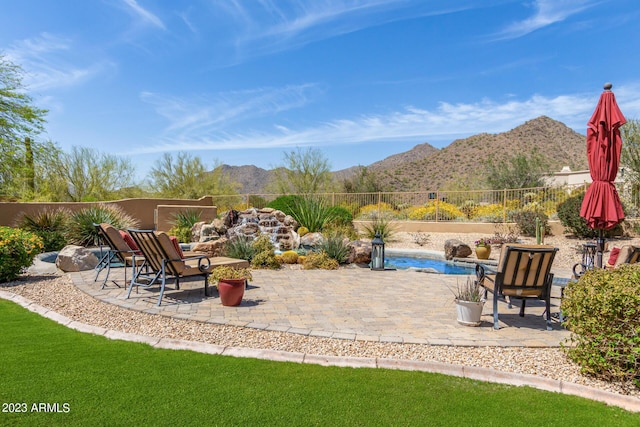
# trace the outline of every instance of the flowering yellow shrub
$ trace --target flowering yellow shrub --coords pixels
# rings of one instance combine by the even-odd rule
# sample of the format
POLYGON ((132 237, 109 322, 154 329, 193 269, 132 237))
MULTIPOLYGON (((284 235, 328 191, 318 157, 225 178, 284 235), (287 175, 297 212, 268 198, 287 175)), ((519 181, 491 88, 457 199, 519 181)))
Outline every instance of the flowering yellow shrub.
MULTIPOLYGON (((408 217, 412 220, 436 220, 436 202, 428 202, 424 207, 408 208, 408 217)), ((465 218, 465 214, 456 206, 447 202, 438 202, 437 207, 438 215, 438 219, 447 220, 461 219, 465 218)))
POLYGON ((14 280, 23 270, 31 265, 35 256, 43 251, 43 244, 42 239, 33 233, 10 227, 0 226, 0 283, 14 280))
POLYGON ((361 207, 359 213, 358 217, 361 218, 368 219, 373 218, 379 216, 386 218, 394 218, 398 212, 390 204, 382 202, 378 207, 378 204, 371 204, 361 207))

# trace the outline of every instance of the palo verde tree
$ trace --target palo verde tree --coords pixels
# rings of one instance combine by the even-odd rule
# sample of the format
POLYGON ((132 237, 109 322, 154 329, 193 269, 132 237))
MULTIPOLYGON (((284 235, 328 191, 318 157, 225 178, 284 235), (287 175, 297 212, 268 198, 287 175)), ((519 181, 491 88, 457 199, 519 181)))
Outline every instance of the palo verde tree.
POLYGON ((487 183, 492 190, 541 187, 544 186, 543 176, 547 174, 548 166, 543 157, 539 154, 537 150, 533 150, 530 155, 521 154, 511 157, 504 161, 494 161, 494 159, 489 159, 486 164, 487 168, 487 183))
POLYGON ((223 171, 220 164, 215 162, 213 170, 208 171, 199 156, 193 156, 188 153, 181 152, 174 158, 170 153, 166 153, 156 163, 150 172, 147 180, 151 191, 163 197, 185 198, 196 199, 208 195, 229 195, 237 193, 237 187, 223 171))
POLYGON ((302 150, 299 148, 284 154, 284 160, 285 164, 280 168, 276 169, 276 175, 274 183, 275 191, 282 194, 288 194, 290 193, 308 195, 314 194, 331 190, 333 183, 329 162, 320 149, 309 148, 302 150))
POLYGON ((34 106, 32 98, 27 94, 22 80, 23 72, 19 65, 14 64, 3 55, 0 55, 0 197, 20 198, 24 193, 35 193, 35 171, 38 154, 46 151, 46 144, 38 143, 34 138, 44 130, 45 118, 47 111, 34 106))

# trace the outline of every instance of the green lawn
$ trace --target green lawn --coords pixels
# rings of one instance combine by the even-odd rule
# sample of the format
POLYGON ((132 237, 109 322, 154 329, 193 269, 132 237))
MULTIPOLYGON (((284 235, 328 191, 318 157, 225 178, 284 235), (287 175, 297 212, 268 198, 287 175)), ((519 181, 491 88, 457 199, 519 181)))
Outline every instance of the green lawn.
POLYGON ((129 426, 135 425, 306 426, 395 426, 424 425, 567 426, 640 425, 640 415, 581 398, 519 387, 492 384, 436 374, 377 369, 361 369, 330 367, 227 357, 152 348, 148 345, 112 340, 71 330, 30 312, 11 302, 0 300, 0 399, 4 411, 16 408, 9 403, 17 403, 26 413, 0 412, 0 425, 88 425, 129 426), (60 412, 33 412, 33 403, 58 404, 60 412))

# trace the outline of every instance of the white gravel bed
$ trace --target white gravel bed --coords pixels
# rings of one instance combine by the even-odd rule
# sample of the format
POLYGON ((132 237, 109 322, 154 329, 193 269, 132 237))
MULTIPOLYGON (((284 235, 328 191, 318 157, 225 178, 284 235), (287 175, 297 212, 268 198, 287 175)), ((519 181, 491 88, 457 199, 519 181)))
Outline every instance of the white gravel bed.
POLYGON ((60 314, 79 322, 108 329, 130 333, 202 342, 224 346, 243 347, 258 349, 269 349, 320 355, 400 359, 409 360, 434 361, 495 369, 501 371, 536 375, 588 386, 620 394, 640 397, 640 391, 631 384, 609 383, 581 375, 577 365, 567 360, 561 348, 461 347, 355 341, 313 337, 283 332, 265 331, 255 329, 220 325, 178 319, 133 311, 99 301, 78 290, 67 276, 36 276, 24 275, 20 280, 2 285, 0 289, 20 295, 60 314))

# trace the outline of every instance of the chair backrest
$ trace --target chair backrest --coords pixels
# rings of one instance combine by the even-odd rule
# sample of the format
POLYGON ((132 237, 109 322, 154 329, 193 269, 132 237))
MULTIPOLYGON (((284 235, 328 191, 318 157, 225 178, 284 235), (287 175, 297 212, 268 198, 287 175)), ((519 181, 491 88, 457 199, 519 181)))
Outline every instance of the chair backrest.
POLYGON ((624 245, 620 250, 618 257, 613 267, 617 267, 623 264, 632 264, 640 262, 640 247, 636 246, 628 245, 624 245))
POLYGON ((496 285, 505 290, 524 291, 543 294, 548 291, 550 273, 553 261, 558 248, 547 245, 532 245, 504 244, 501 252, 498 270, 498 274, 501 279, 496 285))
POLYGON ((156 232, 152 230, 136 230, 130 229, 128 231, 136 243, 143 254, 148 264, 153 270, 158 271, 162 270, 163 260, 165 267, 165 273, 174 276, 180 276, 185 268, 185 262, 182 260, 169 236, 163 232, 156 232))
POLYGON ((102 223, 100 224, 94 224, 98 234, 110 248, 121 262, 125 262, 124 254, 132 251, 131 247, 126 242, 120 233, 120 231, 108 223, 102 223))

